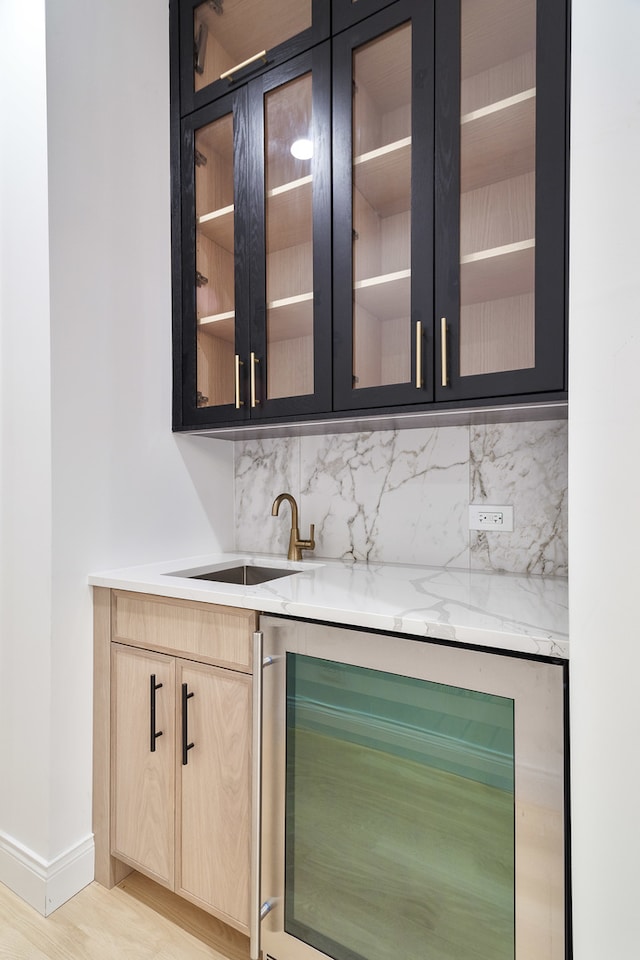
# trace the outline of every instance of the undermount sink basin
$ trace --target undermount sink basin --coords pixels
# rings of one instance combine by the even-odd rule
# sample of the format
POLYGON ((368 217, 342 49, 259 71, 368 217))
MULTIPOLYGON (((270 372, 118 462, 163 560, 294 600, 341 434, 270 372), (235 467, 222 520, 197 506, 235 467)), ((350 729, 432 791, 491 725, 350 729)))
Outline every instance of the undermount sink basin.
POLYGON ((198 579, 243 585, 256 585, 276 579, 294 575, 300 571, 278 568, 274 568, 247 564, 197 573, 186 574, 189 579, 198 579))

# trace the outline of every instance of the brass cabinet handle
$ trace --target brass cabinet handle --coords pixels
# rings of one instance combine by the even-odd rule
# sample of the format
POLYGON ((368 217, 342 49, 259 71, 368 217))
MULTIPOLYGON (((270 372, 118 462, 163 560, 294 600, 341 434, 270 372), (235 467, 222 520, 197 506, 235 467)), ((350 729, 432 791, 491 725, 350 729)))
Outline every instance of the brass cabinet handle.
POLYGON ((220 75, 220 79, 227 79, 232 83, 234 79, 234 74, 253 63, 259 60, 266 64, 267 61, 265 49, 246 60, 234 66, 220 75))
POLYGON ((251 352, 250 375, 250 393, 251 407, 255 408, 257 404, 256 393, 256 366, 260 360, 256 357, 254 352, 251 352))
POLYGON ((416 385, 416 389, 422 389, 423 385, 423 348, 422 325, 422 321, 416 321, 416 385))
POLYGON ((445 317, 441 317, 441 365, 442 369, 441 374, 441 384, 444 388, 449 385, 448 374, 447 335, 447 322, 445 317))
POLYGON ((235 408, 239 409, 243 404, 240 393, 240 368, 243 364, 238 354, 235 354, 235 408))

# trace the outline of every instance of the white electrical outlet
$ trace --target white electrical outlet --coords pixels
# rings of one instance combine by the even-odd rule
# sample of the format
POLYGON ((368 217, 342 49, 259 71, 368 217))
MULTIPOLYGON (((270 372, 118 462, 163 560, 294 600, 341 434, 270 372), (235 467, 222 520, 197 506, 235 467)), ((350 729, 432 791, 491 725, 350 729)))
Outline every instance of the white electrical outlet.
POLYGON ((495 505, 481 504, 481 505, 469 505, 469 529, 476 530, 489 530, 497 532, 512 532, 514 528, 513 506, 499 506, 495 505))

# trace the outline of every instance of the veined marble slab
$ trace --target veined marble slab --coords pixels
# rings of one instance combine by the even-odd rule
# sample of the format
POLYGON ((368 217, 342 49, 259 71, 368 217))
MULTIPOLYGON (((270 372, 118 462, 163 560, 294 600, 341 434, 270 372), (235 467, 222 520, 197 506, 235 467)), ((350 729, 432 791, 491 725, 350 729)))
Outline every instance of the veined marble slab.
POLYGON ((239 441, 235 445, 235 549, 242 551, 278 552, 286 548, 288 533, 286 522, 269 516, 275 495, 288 490, 299 504, 301 537, 306 537, 310 521, 316 524, 316 556, 343 560, 426 565, 567 577, 567 426, 565 421, 394 430, 318 436, 239 441), (469 504, 512 505, 516 524, 512 532, 468 530, 469 504))
POLYGON ((567 659, 569 654, 567 581, 563 579, 411 565, 307 560, 295 564, 273 555, 237 553, 199 556, 91 574, 88 581, 92 585, 238 607, 291 616, 480 646, 492 649, 567 659), (253 563, 290 569, 295 575, 284 577, 254 587, 189 579, 174 573, 232 566, 239 563, 253 563))

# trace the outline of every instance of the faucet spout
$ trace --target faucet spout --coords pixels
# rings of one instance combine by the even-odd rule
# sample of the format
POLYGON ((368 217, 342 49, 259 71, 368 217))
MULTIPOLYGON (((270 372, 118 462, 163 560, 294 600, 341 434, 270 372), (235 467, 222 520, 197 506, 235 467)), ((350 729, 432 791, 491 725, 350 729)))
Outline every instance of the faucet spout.
POLYGON ((282 493, 275 498, 273 503, 271 512, 273 516, 278 516, 280 507, 283 501, 289 502, 291 510, 291 527, 287 560, 299 561, 303 559, 302 554, 302 549, 311 550, 315 549, 314 530, 314 525, 310 524, 310 535, 308 540, 301 540, 298 525, 298 507, 295 499, 290 493, 282 493))

